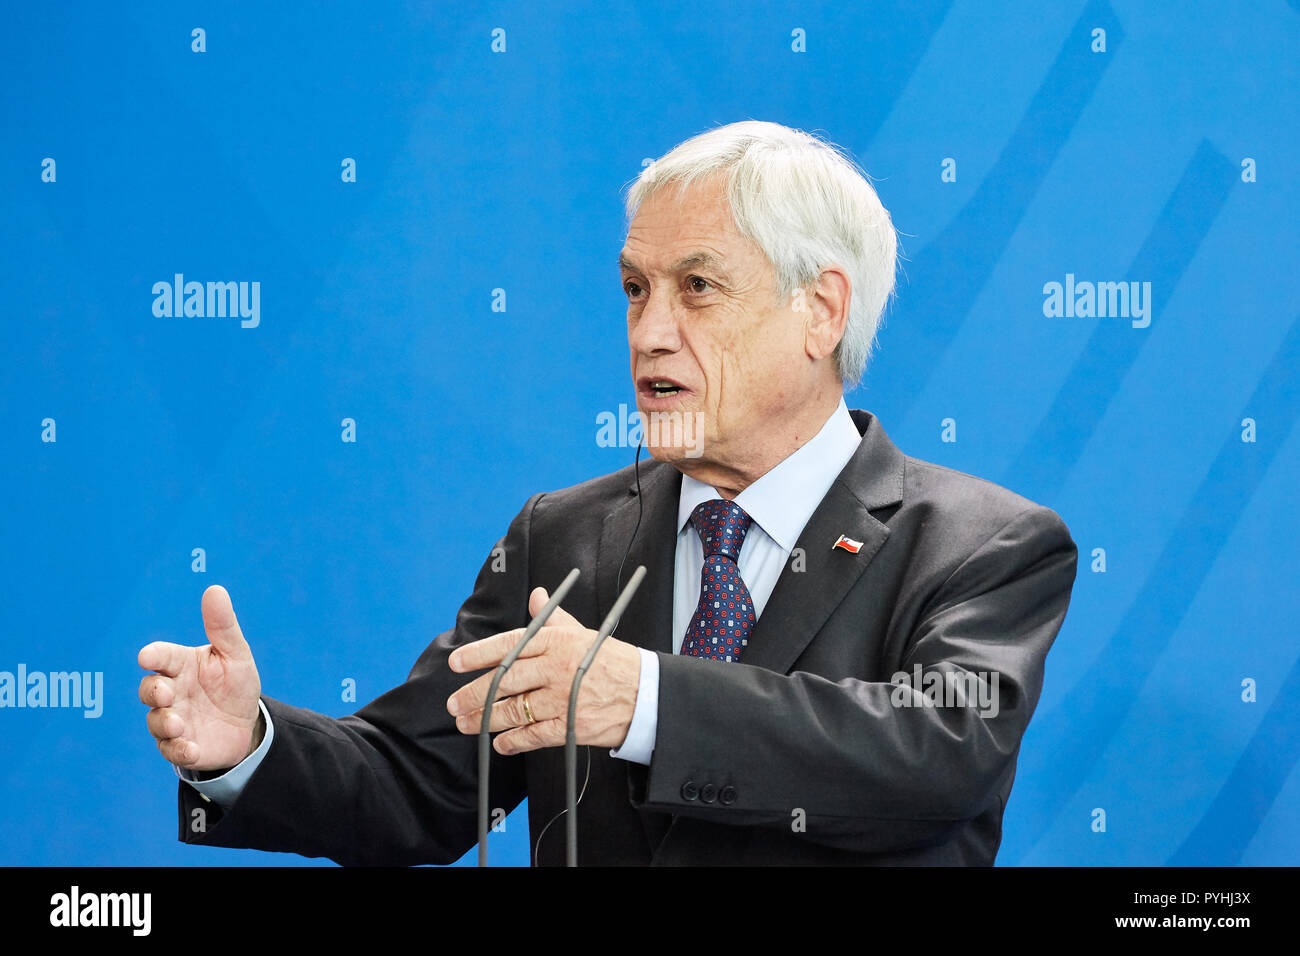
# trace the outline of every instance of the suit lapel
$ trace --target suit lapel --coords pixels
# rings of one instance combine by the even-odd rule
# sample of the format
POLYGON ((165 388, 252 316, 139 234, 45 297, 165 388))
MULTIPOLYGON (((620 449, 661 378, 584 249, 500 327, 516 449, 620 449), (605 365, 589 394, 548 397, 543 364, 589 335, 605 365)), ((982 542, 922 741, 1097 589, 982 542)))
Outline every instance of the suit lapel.
MULTIPOLYGON (((642 500, 638 502, 635 481, 630 484, 628 495, 609 512, 603 525, 596 570, 597 603, 601 621, 608 613, 620 592, 619 569, 622 564, 621 584, 625 585, 638 565, 646 565, 647 575, 625 612, 615 632, 618 639, 650 650, 670 653, 672 649, 673 592, 677 530, 675 526, 681 474, 665 463, 651 461, 641 467, 642 500), (637 531, 638 512, 642 523, 637 531)), ((599 619, 587 625, 594 628, 601 624, 599 619)))
POLYGON ((872 414, 854 409, 851 413, 863 437, 859 446, 805 526, 750 637, 743 662, 786 674, 832 613, 863 574, 889 536, 889 529, 870 512, 894 505, 902 500, 905 457, 886 435, 872 414), (841 535, 863 543, 857 554, 834 546, 841 535))

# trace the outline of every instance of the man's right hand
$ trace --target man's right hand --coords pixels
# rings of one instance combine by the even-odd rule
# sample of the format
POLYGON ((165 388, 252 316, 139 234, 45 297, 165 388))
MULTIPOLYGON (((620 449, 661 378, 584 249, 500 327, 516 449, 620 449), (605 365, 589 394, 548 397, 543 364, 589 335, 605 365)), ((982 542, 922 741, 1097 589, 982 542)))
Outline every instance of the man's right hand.
POLYGON ((260 680, 250 649, 241 632, 227 591, 217 584, 204 591, 201 607, 205 630, 210 644, 198 648, 163 642, 150 643, 141 649, 137 658, 141 667, 156 672, 141 679, 139 697, 150 708, 146 722, 164 757, 174 764, 195 771, 225 769, 237 765, 256 749, 264 732, 259 715, 260 680))

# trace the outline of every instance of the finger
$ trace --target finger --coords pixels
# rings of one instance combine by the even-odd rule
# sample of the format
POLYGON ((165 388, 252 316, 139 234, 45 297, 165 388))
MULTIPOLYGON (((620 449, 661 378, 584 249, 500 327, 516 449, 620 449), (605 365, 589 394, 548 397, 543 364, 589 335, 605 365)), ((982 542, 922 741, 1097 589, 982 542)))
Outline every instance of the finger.
MULTIPOLYGON (((546 692, 528 691, 496 701, 493 707, 489 732, 507 731, 556 718, 557 703, 546 692), (528 696, 528 710, 523 707, 523 697, 528 696), (531 722, 527 711, 533 713, 531 722)), ((456 725, 459 731, 466 734, 477 734, 481 731, 483 711, 477 710, 457 718, 456 725)))
MULTIPOLYGON (((500 664, 522 636, 525 629, 515 629, 463 645, 452 652, 448 659, 449 665, 454 672, 465 672, 482 669, 500 664)), ((544 655, 563 638, 578 636, 593 640, 595 632, 568 625, 560 628, 547 625, 538 630, 519 656, 523 659, 544 655)))
POLYGON ((157 745, 164 758, 170 762, 182 767, 188 767, 198 763, 200 752, 198 746, 192 741, 181 738, 175 739, 159 740, 157 745))
POLYGON ((192 653, 192 649, 178 644, 165 642, 153 642, 142 648, 138 655, 138 662, 143 668, 161 673, 171 677, 179 676, 192 653))
POLYGON ((453 651, 448 660, 449 665, 452 670, 459 673, 482 669, 498 665, 523 635, 524 629, 519 628, 466 644, 453 651))
POLYGON ((168 740, 181 737, 184 730, 184 723, 181 717, 169 708, 156 708, 149 711, 147 715, 147 725, 152 735, 159 740, 168 740))
MULTIPOLYGON (((546 626, 563 627, 583 627, 581 623, 560 606, 556 606, 547 620, 546 626)), ((529 602, 529 611, 530 617, 536 617, 550 598, 547 590, 541 586, 532 591, 529 602)))
MULTIPOLYGON (((520 658, 502 679, 497 692, 497 701, 531 690, 538 690, 546 685, 547 664, 537 658, 520 658)), ((454 716, 474 715, 477 724, 477 711, 483 709, 495 670, 479 677, 465 685, 447 699, 447 711, 454 716)))
POLYGON ((230 597, 225 588, 219 585, 212 585, 203 594, 201 606, 205 630, 209 641, 217 652, 226 657, 238 659, 246 657, 251 658, 251 651, 243 635, 234 613, 230 597))
MULTIPOLYGON (((499 699, 493 706, 490 731, 495 732, 512 729, 528 723, 522 707, 521 695, 499 699)), ((469 735, 477 734, 481 731, 483 711, 477 710, 471 713, 462 715, 456 719, 456 726, 461 733, 469 735)), ((535 709, 536 705, 530 698, 530 708, 535 709)))
POLYGON ((554 718, 522 726, 506 732, 498 734, 493 743, 494 749, 504 755, 563 745, 565 741, 566 721, 562 718, 554 718))
POLYGON ((170 679, 156 674, 151 674, 144 677, 141 681, 139 691, 139 696, 142 703, 155 707, 168 707, 173 703, 175 694, 174 687, 170 679))

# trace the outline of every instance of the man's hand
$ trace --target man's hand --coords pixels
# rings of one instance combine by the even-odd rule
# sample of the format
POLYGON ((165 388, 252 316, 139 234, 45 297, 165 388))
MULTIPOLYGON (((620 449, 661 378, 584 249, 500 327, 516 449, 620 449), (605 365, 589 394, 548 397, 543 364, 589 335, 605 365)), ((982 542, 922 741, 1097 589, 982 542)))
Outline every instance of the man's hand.
POLYGON ((251 652, 236 619, 228 592, 217 584, 204 591, 201 609, 209 646, 191 647, 157 641, 142 648, 137 658, 142 667, 157 672, 142 678, 139 691, 140 700, 150 707, 146 722, 164 757, 172 763, 195 771, 234 767, 255 750, 261 739, 260 680, 251 652))
MULTIPOLYGON (((564 744, 569 699, 574 673, 596 637, 596 631, 586 627, 558 606, 499 684, 490 730, 499 732, 493 746, 502 755, 564 744), (534 721, 530 722, 524 708, 525 695, 534 721)), ((610 637, 603 643, 580 687, 575 725, 578 744, 617 748, 623 744, 634 712, 640 675, 640 654, 635 646, 610 637)), ((496 667, 523 635, 523 629, 514 629, 460 647, 450 655, 449 666, 458 673, 496 667)), ((480 730, 483 706, 494 670, 465 685, 448 699, 447 706, 462 734, 476 734, 480 730)), ((529 614, 534 617, 549 599, 546 589, 538 587, 530 594, 529 614)))

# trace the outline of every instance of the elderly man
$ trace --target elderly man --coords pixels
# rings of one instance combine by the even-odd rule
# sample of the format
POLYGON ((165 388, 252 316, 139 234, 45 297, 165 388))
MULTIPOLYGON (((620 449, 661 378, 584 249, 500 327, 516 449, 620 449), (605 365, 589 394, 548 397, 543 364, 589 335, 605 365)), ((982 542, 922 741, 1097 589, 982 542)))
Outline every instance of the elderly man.
POLYGON ((208 647, 150 644, 140 652, 148 727, 180 774, 180 836, 185 842, 290 851, 356 865, 453 862, 476 842, 476 737, 491 672, 572 566, 584 574, 506 677, 493 708, 492 807, 509 811, 527 796, 534 860, 563 862, 564 733, 571 676, 632 568, 644 563, 649 575, 585 679, 576 714, 582 784, 579 859, 586 864, 853 863, 992 864, 1022 736, 1039 696, 1045 657, 1065 617, 1078 551, 1056 513, 991 483, 901 454, 871 413, 847 410, 842 393, 861 377, 894 281, 896 242, 890 219, 864 176, 831 145, 772 123, 744 122, 715 129, 680 144, 643 173, 628 194, 629 227, 619 263, 625 293, 632 376, 641 413, 688 428, 646 428, 652 461, 527 501, 484 568, 452 628, 427 646, 404 683, 350 716, 334 719, 266 697, 225 590, 213 586, 202 597, 208 647))

